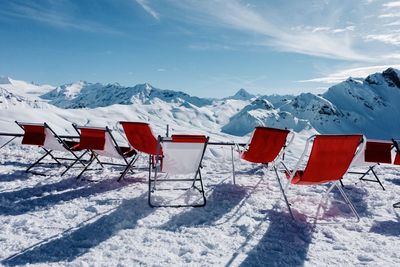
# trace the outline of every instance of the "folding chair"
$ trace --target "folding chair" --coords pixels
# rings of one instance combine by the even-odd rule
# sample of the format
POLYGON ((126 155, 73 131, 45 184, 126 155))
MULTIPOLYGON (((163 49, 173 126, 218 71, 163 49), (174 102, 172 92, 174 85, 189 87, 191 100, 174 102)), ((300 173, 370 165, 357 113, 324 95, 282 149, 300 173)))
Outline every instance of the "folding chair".
POLYGON ((328 183, 332 183, 325 195, 327 198, 332 189, 336 186, 346 203, 357 218, 358 222, 360 218, 356 210, 350 200, 345 193, 339 182, 348 171, 354 158, 364 149, 365 140, 363 135, 314 135, 309 138, 306 143, 305 149, 295 167, 293 171, 287 173, 289 180, 285 191, 287 191, 290 184, 297 185, 316 185, 328 183), (302 163, 308 151, 309 145, 313 140, 313 144, 306 166, 303 170, 299 170, 302 163))
POLYGON ((292 217, 293 217, 290 207, 282 186, 281 181, 279 177, 277 168, 280 163, 286 169, 287 169, 283 161, 283 156, 288 145, 294 140, 294 134, 291 130, 273 128, 263 127, 256 127, 248 144, 245 149, 241 154, 241 159, 254 163, 259 163, 272 170, 274 170, 278 184, 285 202, 292 217))
MULTIPOLYGON (((130 145, 140 153, 143 153, 149 155, 149 178, 150 180, 152 170, 155 166, 155 159, 156 155, 162 156, 162 148, 158 148, 158 141, 156 137, 155 137, 149 124, 144 122, 138 122, 120 121, 119 123, 122 125, 125 135, 127 138, 130 145)), ((121 177, 125 176, 129 168, 126 168, 123 173, 121 177)))
MULTIPOLYGON (((80 159, 85 155, 86 152, 84 152, 79 156, 74 152, 81 151, 74 146, 78 143, 73 141, 63 139, 53 131, 47 123, 31 123, 21 122, 15 121, 17 125, 21 127, 24 131, 23 138, 21 143, 24 145, 35 145, 42 148, 46 153, 26 169, 26 172, 30 172, 34 174, 46 175, 42 173, 33 172, 30 170, 39 164, 41 164, 44 159, 49 156, 53 160, 53 164, 62 165, 61 161, 73 160, 85 166, 84 162, 80 159), (65 152, 71 154, 73 158, 58 157, 53 154, 53 151, 65 152)), ((69 168, 67 164, 66 169, 60 176, 64 175, 69 168)))
MULTIPOLYGON (((86 150, 91 153, 91 157, 88 164, 86 165, 77 177, 78 180, 89 168, 96 160, 102 168, 106 165, 121 166, 125 167, 125 170, 128 171, 132 168, 137 159, 138 159, 136 149, 129 147, 125 147, 119 146, 114 137, 111 131, 107 126, 103 128, 99 127, 95 127, 79 126, 73 124, 73 126, 80 135, 80 142, 75 146, 82 150, 86 150), (100 161, 99 156, 101 156, 118 159, 122 160, 125 164, 121 164, 108 162, 104 162, 100 161), (131 159, 128 161, 129 157, 131 159)), ((124 177, 125 173, 123 172, 117 181, 120 181, 124 177)), ((69 167, 72 167, 76 162, 75 162, 69 167)))
POLYGON ((379 178, 377 174, 376 168, 382 164, 392 164, 392 154, 393 142, 389 141, 375 140, 367 140, 364 152, 363 150, 353 164, 354 167, 365 166, 368 168, 365 172, 349 171, 348 174, 358 174, 362 176, 358 179, 362 181, 374 182, 379 183, 383 190, 385 189, 379 178), (374 177, 374 179, 369 179, 365 177, 369 174, 372 174, 374 177))
MULTIPOLYGON (((202 207, 206 205, 206 199, 201 174, 202 162, 209 138, 203 135, 172 135, 171 138, 167 137, 158 137, 158 152, 156 156, 156 166, 153 177, 150 176, 149 183, 149 195, 148 202, 151 207, 202 207), (171 204, 172 201, 161 203, 153 203, 154 198, 162 198, 156 194, 168 191, 168 195, 163 196, 168 197, 171 191, 176 191, 183 190, 186 194, 184 203, 175 204, 171 204), (160 186, 167 183, 170 184, 174 183, 181 187, 173 187, 167 188, 160 186), (194 191, 200 193, 194 196, 190 193, 194 191), (190 174, 193 178, 187 178, 190 174), (162 148, 162 155, 160 152, 162 148), (187 183, 190 184, 189 188, 187 183), (163 177, 160 177, 162 173, 163 177)), ((184 197, 179 194, 178 198, 184 197)))
MULTIPOLYGON (((393 139, 392 138, 393 145, 395 149, 396 153, 396 154, 393 164, 396 165, 400 165, 400 149, 399 142, 393 139)), ((394 206, 392 207, 396 208, 400 208, 400 202, 398 202, 392 205, 394 206)))

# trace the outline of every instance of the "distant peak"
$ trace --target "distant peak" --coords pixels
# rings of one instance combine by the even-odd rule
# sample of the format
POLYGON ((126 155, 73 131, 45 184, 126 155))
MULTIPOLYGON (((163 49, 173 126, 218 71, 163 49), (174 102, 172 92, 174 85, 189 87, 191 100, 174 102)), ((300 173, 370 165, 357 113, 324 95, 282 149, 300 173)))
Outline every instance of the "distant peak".
POLYGON ((146 82, 144 85, 144 86, 146 90, 150 90, 154 87, 152 85, 146 82))
POLYGON ((255 97, 255 95, 251 94, 247 91, 244 89, 242 88, 240 89, 231 97, 228 98, 239 100, 249 100, 255 97))
POLYGON ((243 88, 242 88, 238 90, 234 96, 249 96, 250 94, 248 91, 243 88))
POLYGON ((11 79, 9 77, 1 76, 0 77, 0 84, 11 84, 11 79))

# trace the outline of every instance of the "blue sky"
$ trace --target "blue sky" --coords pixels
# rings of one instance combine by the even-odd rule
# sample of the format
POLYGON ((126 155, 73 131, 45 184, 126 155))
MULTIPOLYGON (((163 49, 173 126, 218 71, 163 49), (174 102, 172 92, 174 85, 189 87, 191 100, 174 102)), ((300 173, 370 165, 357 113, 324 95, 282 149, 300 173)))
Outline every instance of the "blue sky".
POLYGON ((117 82, 125 86, 148 82, 159 88, 178 89, 198 96, 219 97, 232 94, 240 88, 245 88, 254 93, 267 94, 298 93, 302 91, 320 92, 349 76, 360 77, 392 66, 400 68, 400 1, 366 0, 352 0, 252 1, 228 0, 224 1, 158 0, 1 0, 0 5, 0 75, 28 81, 57 85, 83 80, 106 83, 117 82))

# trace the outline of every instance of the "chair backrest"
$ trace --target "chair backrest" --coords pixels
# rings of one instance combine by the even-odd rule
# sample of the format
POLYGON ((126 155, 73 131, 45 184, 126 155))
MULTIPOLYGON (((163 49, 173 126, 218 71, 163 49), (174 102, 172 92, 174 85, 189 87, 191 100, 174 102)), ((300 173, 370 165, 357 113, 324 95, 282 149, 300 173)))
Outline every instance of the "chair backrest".
POLYGON ((100 155, 110 157, 119 158, 123 157, 118 149, 118 145, 112 135, 109 129, 105 127, 106 128, 94 127, 89 127, 75 126, 80 132, 80 138, 79 149, 88 149, 93 151, 100 155))
POLYGON ((288 135, 291 132, 288 130, 264 127, 256 127, 254 131, 247 150, 242 153, 242 159, 255 163, 269 163, 274 161, 278 156, 284 147, 286 143, 288 135))
POLYGON ((161 150, 157 151, 158 142, 153 133, 148 123, 140 122, 131 122, 121 121, 120 123, 124 130, 126 136, 131 146, 135 149, 141 152, 151 155, 162 154, 161 150))
POLYGON ((317 135, 314 140, 310 155, 306 167, 303 172, 300 179, 303 184, 309 183, 309 184, 326 182, 338 180, 342 178, 349 168, 357 152, 357 149, 363 141, 363 135, 317 135))
POLYGON ((63 151, 63 152, 67 151, 66 147, 62 144, 64 143, 46 123, 34 123, 16 122, 24 131, 24 135, 22 140, 22 144, 35 145, 43 147, 50 150, 63 151))
POLYGON ((195 173, 199 168, 205 152, 206 146, 208 142, 208 137, 201 135, 172 135, 171 138, 160 138, 160 142, 162 143, 163 151, 163 163, 162 171, 171 174, 184 174, 195 173))
POLYGON ((393 143, 389 141, 383 141, 367 140, 364 155, 365 162, 376 163, 382 163, 391 164, 392 162, 392 157, 391 152, 393 143))
POLYGON ((17 122, 17 124, 21 126, 21 127, 24 131, 23 139, 22 140, 22 144, 43 146, 45 142, 46 137, 44 124, 23 123, 17 122))

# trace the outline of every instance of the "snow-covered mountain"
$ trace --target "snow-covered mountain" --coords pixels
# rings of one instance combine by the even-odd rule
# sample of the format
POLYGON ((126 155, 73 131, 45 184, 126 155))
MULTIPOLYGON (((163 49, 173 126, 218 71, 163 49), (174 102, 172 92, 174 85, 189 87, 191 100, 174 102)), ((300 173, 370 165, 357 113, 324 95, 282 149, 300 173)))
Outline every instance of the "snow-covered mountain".
MULTIPOLYGON (((98 83, 79 82, 58 87, 40 86, 7 78, 0 79, 0 108, 20 107, 39 109, 49 109, 64 120, 73 120, 81 115, 89 118, 83 123, 110 122, 122 119, 141 120, 173 125, 178 129, 192 128, 197 130, 223 133, 231 135, 242 136, 249 134, 257 125, 294 129, 299 132, 303 130, 315 130, 321 133, 364 133, 370 138, 387 139, 400 136, 400 71, 390 68, 382 73, 372 74, 365 78, 350 78, 330 88, 322 95, 303 93, 297 96, 279 95, 256 96, 242 89, 232 96, 221 99, 201 98, 178 91, 158 89, 146 83, 130 87, 122 86, 116 83, 105 85, 98 83)), ((4 122, 11 121, 19 114, 17 110, 0 119, 4 122)), ((30 117, 34 117, 35 112, 27 111, 30 117)))
POLYGON ((56 87, 49 85, 36 85, 36 84, 18 80, 10 79, 12 78, 0 76, 0 88, 4 89, 13 94, 16 95, 31 99, 32 100, 36 100, 42 95, 54 89, 56 87))
POLYGON ((211 104, 213 100, 191 96, 183 92, 170 90, 164 90, 156 88, 147 83, 143 84, 139 84, 133 87, 125 87, 118 84, 118 83, 103 85, 99 83, 89 83, 82 81, 77 83, 60 86, 49 92, 41 96, 44 99, 49 100, 51 104, 55 105, 62 108, 92 108, 109 106, 115 104, 130 104, 139 103, 148 104, 152 103, 154 99, 158 99, 168 103, 184 103, 186 102, 199 107, 211 104))
POLYGON ((400 136, 400 71, 390 68, 381 73, 373 74, 364 79, 349 78, 345 81, 331 87, 323 95, 316 95, 309 93, 303 93, 291 99, 286 99, 278 106, 271 103, 267 105, 259 104, 264 97, 258 99, 230 119, 229 123, 222 127, 224 133, 243 135, 249 133, 257 125, 266 125, 293 128, 296 132, 311 127, 322 133, 364 133, 370 138, 388 139, 400 136))

